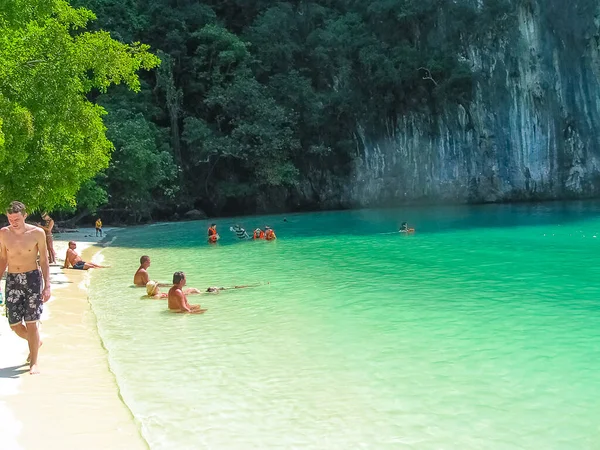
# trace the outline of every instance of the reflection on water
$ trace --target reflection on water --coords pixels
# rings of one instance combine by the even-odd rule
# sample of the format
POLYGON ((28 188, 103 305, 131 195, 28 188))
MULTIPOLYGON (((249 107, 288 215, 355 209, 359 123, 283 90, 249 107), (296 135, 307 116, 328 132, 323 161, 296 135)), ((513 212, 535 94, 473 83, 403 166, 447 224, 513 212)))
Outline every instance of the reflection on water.
POLYGON ((325 213, 302 215, 236 219, 217 221, 223 242, 213 247, 206 246, 204 222, 173 224, 125 230, 104 254, 113 269, 94 273, 91 294, 100 329, 124 397, 153 449, 242 448, 441 448, 464 449, 499 448, 596 448, 600 439, 599 421, 600 317, 596 259, 600 224, 598 203, 585 203, 325 213), (166 282, 175 270, 186 271, 189 286, 201 288, 271 281, 271 285, 190 297, 190 303, 200 303, 209 310, 201 316, 167 314, 165 301, 141 299, 142 291, 128 288, 142 253, 152 256, 151 277, 166 282), (238 221, 248 229, 266 224, 274 227, 280 240, 273 242, 236 242, 228 227, 238 221), (394 232, 404 219, 417 228, 415 236, 403 236, 394 232))

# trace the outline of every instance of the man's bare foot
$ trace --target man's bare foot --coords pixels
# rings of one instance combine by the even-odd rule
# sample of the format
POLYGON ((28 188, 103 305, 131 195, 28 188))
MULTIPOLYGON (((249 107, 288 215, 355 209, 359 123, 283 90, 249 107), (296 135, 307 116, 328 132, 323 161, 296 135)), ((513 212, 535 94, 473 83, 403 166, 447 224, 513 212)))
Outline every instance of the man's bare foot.
POLYGON ((202 314, 208 309, 195 309, 190 312, 193 314, 202 314))
POLYGON ((33 364, 35 365, 30 366, 30 372, 29 370, 30 375, 35 375, 40 373, 39 369, 37 365, 38 364, 33 364))
MULTIPOLYGON (((26 360, 27 363, 29 363, 31 359, 31 355, 29 353, 26 360)), ((43 345, 43 341, 41 339, 39 345, 38 349, 39 348, 43 345)))

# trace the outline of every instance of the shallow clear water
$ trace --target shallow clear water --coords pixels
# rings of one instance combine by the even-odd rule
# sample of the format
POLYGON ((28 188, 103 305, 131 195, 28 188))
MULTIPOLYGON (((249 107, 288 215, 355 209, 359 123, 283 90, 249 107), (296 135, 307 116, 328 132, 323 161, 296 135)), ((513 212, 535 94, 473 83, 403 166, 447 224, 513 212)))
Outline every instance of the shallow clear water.
POLYGON ((600 444, 600 290, 597 265, 600 240, 600 203, 580 203, 342 212, 299 215, 239 219, 248 230, 265 223, 274 227, 279 239, 275 242, 236 242, 228 229, 235 219, 217 220, 222 240, 216 247, 205 244, 206 222, 166 224, 124 230, 103 254, 113 268, 94 272, 89 296, 124 399, 138 420, 152 449, 309 448, 313 449, 386 448, 444 449, 597 448, 600 444), (133 274, 143 253, 152 256, 151 277, 167 283, 176 269, 186 271, 189 287, 225 286, 268 281, 270 285, 188 298, 209 308, 203 316, 168 314, 165 301, 142 299, 143 290, 131 287, 133 274), (394 232, 403 219, 418 229, 414 236, 404 236, 394 232))

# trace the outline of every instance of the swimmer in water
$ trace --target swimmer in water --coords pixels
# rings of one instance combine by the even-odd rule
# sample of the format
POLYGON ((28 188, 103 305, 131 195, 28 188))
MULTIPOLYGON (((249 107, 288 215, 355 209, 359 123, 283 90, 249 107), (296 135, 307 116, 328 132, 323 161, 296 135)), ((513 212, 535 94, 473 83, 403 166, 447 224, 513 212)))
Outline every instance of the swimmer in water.
POLYGON ((207 309, 202 309, 200 305, 190 305, 187 300, 186 293, 182 290, 186 283, 186 278, 183 272, 178 271, 173 274, 173 285, 168 293, 168 310, 178 313, 200 314, 204 313, 207 309))
POLYGON ((407 222, 402 222, 401 226, 399 230, 400 233, 414 233, 414 228, 409 228, 407 222))
MULTIPOLYGON (((164 285, 154 280, 150 280, 146 285, 147 296, 151 298, 159 299, 164 298, 168 298, 168 294, 160 291, 159 287, 164 285)), ((195 288, 187 288, 182 292, 186 295, 195 294, 199 294, 202 292, 195 288)))
MULTIPOLYGON (((245 285, 238 285, 231 287, 211 287, 207 288, 205 292, 208 293, 212 293, 217 294, 221 291, 226 290, 239 289, 253 287, 262 286, 260 285, 262 284, 258 283, 257 284, 245 285)), ((270 282, 265 283, 270 285, 270 282)))

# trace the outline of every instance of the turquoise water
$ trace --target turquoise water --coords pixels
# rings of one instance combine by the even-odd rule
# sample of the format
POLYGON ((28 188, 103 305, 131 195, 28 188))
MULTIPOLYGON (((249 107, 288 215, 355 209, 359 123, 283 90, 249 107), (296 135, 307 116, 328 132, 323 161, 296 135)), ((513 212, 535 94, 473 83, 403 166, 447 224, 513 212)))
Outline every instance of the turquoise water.
POLYGON ((600 448, 600 289, 597 264, 600 235, 600 203, 580 203, 340 212, 284 216, 217 220, 222 240, 216 247, 205 244, 206 222, 166 224, 122 230, 103 256, 113 268, 93 272, 90 294, 100 331, 124 399, 139 422, 151 449, 236 449, 240 448, 375 449, 595 449, 600 448), (150 275, 160 281, 169 281, 176 270, 186 271, 189 286, 200 288, 269 281, 269 285, 212 295, 190 296, 190 303, 200 303, 209 310, 202 316, 168 314, 165 301, 142 299, 143 290, 130 286, 141 254, 151 255, 150 275), (271 224, 279 238, 276 242, 236 242, 228 227, 238 220, 249 230, 258 225, 271 224), (404 219, 417 228, 415 236, 404 236, 393 232, 404 219))

